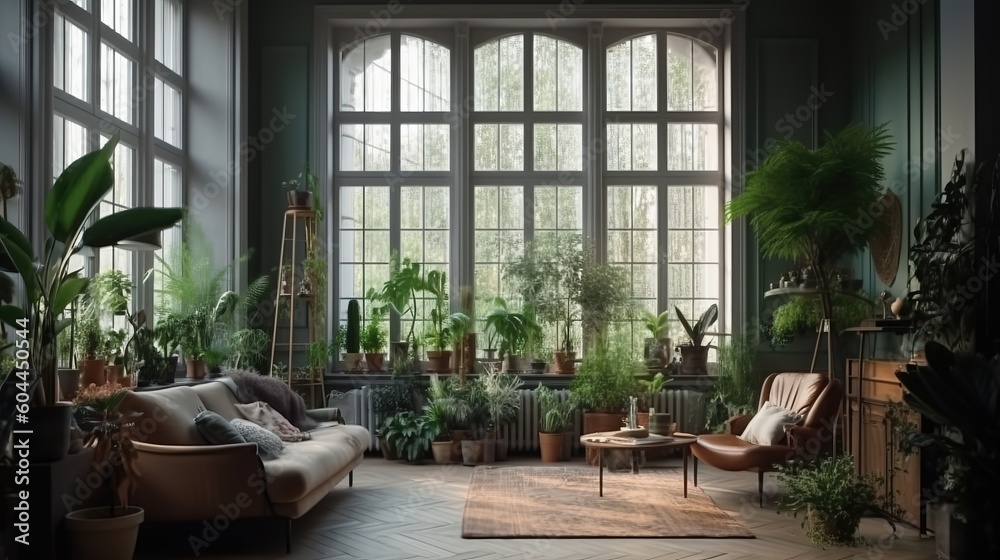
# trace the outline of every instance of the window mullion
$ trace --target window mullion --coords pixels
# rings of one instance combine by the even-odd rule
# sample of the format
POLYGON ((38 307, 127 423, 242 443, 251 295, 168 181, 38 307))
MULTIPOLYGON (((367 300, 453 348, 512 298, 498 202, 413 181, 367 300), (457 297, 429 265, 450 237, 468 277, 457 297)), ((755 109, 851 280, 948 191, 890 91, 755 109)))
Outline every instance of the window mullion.
POLYGON ((602 22, 591 22, 588 29, 588 42, 586 46, 586 73, 589 77, 586 90, 585 138, 600 138, 598 145, 605 147, 600 150, 584 150, 584 169, 588 170, 587 179, 584 183, 582 197, 583 219, 583 233, 594 241, 599 262, 606 260, 607 235, 606 188, 604 184, 604 163, 607 145, 606 128, 603 124, 605 107, 604 94, 605 79, 603 37, 604 30, 602 22))

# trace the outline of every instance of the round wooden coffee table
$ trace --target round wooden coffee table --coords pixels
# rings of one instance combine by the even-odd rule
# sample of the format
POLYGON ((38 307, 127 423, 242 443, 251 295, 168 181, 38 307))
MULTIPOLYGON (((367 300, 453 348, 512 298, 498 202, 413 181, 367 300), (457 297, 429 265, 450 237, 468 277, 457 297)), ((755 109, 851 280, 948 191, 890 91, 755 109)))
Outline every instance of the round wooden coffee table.
POLYGON ((675 437, 671 440, 631 444, 611 441, 606 437, 594 434, 580 436, 580 442, 586 448, 594 448, 598 450, 599 496, 603 497, 603 457, 605 450, 627 450, 632 452, 632 474, 638 474, 639 454, 642 450, 681 448, 683 459, 684 498, 687 498, 688 474, 688 460, 691 453, 689 448, 698 439, 694 437, 675 437))

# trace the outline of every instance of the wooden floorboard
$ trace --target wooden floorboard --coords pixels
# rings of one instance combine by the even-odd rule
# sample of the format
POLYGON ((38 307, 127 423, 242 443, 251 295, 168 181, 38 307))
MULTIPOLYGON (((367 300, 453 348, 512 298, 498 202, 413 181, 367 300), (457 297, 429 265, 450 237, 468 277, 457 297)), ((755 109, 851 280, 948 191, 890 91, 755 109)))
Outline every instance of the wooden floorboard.
MULTIPOLYGON (((608 560, 631 559, 666 560, 827 560, 878 558, 882 560, 935 560, 934 539, 920 538, 915 529, 899 525, 898 538, 892 538, 888 523, 879 519, 863 519, 861 532, 869 546, 822 549, 808 542, 800 525, 802 519, 777 513, 774 501, 778 492, 772 477, 766 480, 764 508, 758 507, 756 474, 719 471, 699 464, 699 485, 720 507, 750 529, 756 539, 461 539, 461 522, 472 468, 459 466, 411 465, 370 457, 357 469, 353 489, 342 483, 304 517, 292 523, 292 554, 285 555, 283 526, 280 521, 246 528, 235 524, 228 535, 199 552, 201 557, 217 560, 318 560, 337 559, 392 560, 415 559, 456 560, 498 560, 543 558, 549 560, 608 560)), ((189 534, 176 527, 144 528, 137 560, 169 560, 195 557, 187 543, 189 534)), ((513 457, 509 465, 541 465, 537 458, 513 457)), ((661 466, 679 466, 678 459, 665 459, 652 463, 661 466)))

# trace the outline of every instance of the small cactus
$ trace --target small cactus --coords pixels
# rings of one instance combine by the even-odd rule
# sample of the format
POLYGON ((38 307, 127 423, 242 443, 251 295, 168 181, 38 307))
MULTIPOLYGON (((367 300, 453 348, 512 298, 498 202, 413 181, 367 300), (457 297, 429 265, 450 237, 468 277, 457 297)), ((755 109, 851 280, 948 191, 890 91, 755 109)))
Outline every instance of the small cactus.
POLYGON ((351 299, 348 305, 347 316, 347 327, 345 345, 347 353, 360 353, 360 336, 361 330, 360 307, 358 301, 351 299))

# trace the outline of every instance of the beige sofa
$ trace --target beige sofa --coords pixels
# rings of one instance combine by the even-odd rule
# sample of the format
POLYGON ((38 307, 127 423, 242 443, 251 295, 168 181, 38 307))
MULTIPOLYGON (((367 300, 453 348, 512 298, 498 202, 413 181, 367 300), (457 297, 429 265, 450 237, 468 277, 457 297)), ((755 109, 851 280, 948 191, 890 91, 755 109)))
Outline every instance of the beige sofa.
POLYGON ((236 409, 235 384, 227 378, 202 384, 130 393, 120 410, 142 412, 133 440, 137 453, 137 485, 130 503, 144 508, 146 522, 178 522, 211 520, 222 514, 230 519, 275 516, 290 520, 303 516, 347 476, 353 486, 353 471, 361 462, 371 436, 363 426, 337 424, 330 421, 340 417, 336 409, 320 409, 307 412, 322 423, 310 432, 313 439, 287 444, 280 457, 262 462, 256 455, 256 444, 208 445, 202 437, 192 419, 202 410, 212 410, 228 420, 242 417, 236 409))

